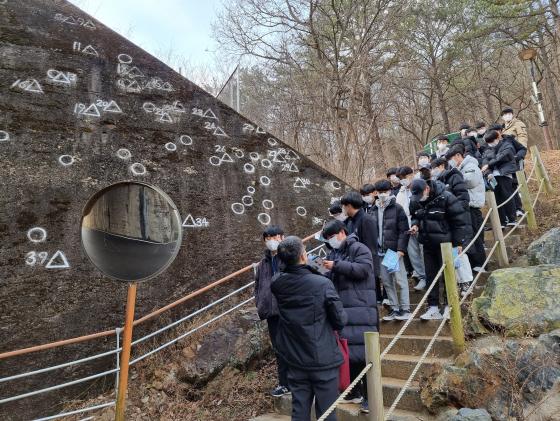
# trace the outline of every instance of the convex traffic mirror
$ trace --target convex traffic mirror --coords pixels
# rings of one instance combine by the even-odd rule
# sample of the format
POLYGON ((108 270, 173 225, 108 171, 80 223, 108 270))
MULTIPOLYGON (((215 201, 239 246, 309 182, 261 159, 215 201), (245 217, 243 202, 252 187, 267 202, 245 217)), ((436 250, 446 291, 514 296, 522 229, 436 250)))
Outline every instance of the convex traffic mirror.
POLYGON ((156 276, 161 273, 173 262, 180 248, 182 235, 180 215, 173 201, 162 191, 158 188, 147 184, 135 182, 121 182, 107 187, 93 195, 86 204, 81 221, 81 236, 83 248, 94 265, 108 277, 123 281, 143 281, 156 276))

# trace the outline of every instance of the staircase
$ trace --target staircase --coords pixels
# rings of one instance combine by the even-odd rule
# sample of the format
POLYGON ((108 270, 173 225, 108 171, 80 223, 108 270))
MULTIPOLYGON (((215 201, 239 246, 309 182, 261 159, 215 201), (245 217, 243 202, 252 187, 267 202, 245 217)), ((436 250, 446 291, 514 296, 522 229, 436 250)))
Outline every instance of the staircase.
MULTIPOLYGON (((382 361, 382 377, 384 405, 387 410, 392 404, 399 393, 434 334, 440 322, 436 321, 422 321, 416 317, 410 324, 401 337, 382 361)), ((414 381, 403 396, 390 419, 396 421, 435 420, 434 416, 428 413, 421 402, 418 381, 414 381)), ((429 356, 416 375, 417 379, 433 370, 437 370, 443 365, 452 361, 453 357, 453 345, 449 327, 447 323, 435 343, 429 356)), ((291 412, 291 396, 288 395, 274 399, 275 414, 267 414, 254 418, 249 421, 289 421, 291 412)), ((359 412, 359 405, 351 404, 338 405, 337 412, 337 421, 367 421, 366 415, 359 412)), ((390 322, 380 322, 380 346, 383 351, 405 322, 392 321, 390 322)), ((525 228, 521 226, 507 239, 508 249, 508 254, 511 260, 512 247, 519 244, 525 228)), ((415 291, 411 282, 410 287, 410 299, 412 310, 417 306, 425 291, 415 291)), ((480 278, 473 292, 475 298, 481 294, 490 273, 485 273, 480 278)), ((491 232, 485 232, 485 244, 488 251, 494 243, 491 232)), ((496 270, 495 253, 489 263, 489 270, 496 270)), ((387 310, 380 307, 380 318, 387 314, 387 310)))

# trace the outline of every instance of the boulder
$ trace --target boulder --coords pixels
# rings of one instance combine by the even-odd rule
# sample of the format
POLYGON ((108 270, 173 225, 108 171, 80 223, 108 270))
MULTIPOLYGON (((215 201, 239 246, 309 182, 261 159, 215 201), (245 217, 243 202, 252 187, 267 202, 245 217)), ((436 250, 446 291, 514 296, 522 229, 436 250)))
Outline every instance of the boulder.
MULTIPOLYGON (((468 350, 458 356, 453 364, 446 365, 440 373, 435 373, 426 378, 421 379, 421 398, 425 406, 432 412, 437 412, 442 408, 450 406, 472 408, 485 408, 494 420, 507 420, 511 417, 521 417, 545 399, 560 380, 560 329, 547 334, 542 335, 537 339, 511 339, 494 336, 487 336, 473 341, 468 350)), ((456 420, 465 420, 470 418, 457 418, 456 420)), ((449 418, 454 415, 447 412, 449 418)))
POLYGON ((524 268, 509 268, 494 271, 489 278, 482 295, 474 300, 467 316, 466 328, 468 333, 475 335, 496 332, 502 332, 507 336, 516 337, 535 336, 560 328, 560 266, 552 265, 541 265, 524 268))
POLYGON ((560 227, 552 229, 536 240, 529 246, 527 253, 530 265, 534 265, 549 264, 560 265, 560 227))
POLYGON ((492 421, 490 414, 484 409, 475 409, 463 408, 459 410, 455 409, 446 411, 436 419, 438 421, 492 421))
POLYGON ((177 373, 177 378, 198 387, 202 387, 215 377, 218 373, 226 367, 245 368, 253 361, 260 357, 271 349, 266 323, 260 321, 255 309, 240 311, 235 315, 224 320, 218 328, 204 334, 197 345, 184 350, 182 354, 185 358, 181 363, 177 373))

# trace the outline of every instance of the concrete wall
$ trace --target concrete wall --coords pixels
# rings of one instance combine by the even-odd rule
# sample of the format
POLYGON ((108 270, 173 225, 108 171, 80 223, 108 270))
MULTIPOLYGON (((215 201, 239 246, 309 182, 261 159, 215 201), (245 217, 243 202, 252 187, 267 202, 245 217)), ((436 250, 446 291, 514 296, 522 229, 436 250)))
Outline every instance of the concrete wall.
MULTIPOLYGON (((280 224, 290 233, 306 236, 319 227, 332 197, 341 195, 346 187, 332 175, 323 170, 139 48, 63 0, 0 0, 0 177, 2 188, 0 195, 0 352, 114 328, 122 323, 126 285, 106 279, 91 264, 81 249, 79 222, 86 200, 99 189, 117 181, 138 180, 159 186, 175 201, 187 226, 198 218, 206 218, 208 226, 184 228, 183 246, 177 259, 165 274, 139 287, 136 315, 142 315, 259 258, 261 251, 260 234, 266 223, 280 224)), ((0 362, 0 373, 4 376, 114 348, 114 339, 110 338, 0 362)), ((0 419, 22 419, 34 414, 56 413, 55 404, 65 397, 75 397, 91 383, 0 407, 0 419)), ((113 359, 74 369, 63 370, 14 385, 0 384, 0 398, 50 385, 113 365, 113 359)), ((180 309, 184 313, 197 306, 191 302, 180 309)), ((114 378, 108 378, 94 385, 110 385, 114 378)))

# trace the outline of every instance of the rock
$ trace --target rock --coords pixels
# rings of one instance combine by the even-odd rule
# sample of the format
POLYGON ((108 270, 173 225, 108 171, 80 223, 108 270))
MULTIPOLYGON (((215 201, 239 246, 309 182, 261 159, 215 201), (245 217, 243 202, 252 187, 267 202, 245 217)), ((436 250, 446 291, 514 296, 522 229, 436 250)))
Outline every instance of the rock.
POLYGON ((536 240, 529 246, 527 253, 530 265, 552 264, 560 265, 560 227, 552 229, 536 240))
MULTIPOLYGON (((535 339, 506 339, 495 336, 488 336, 474 341, 467 351, 458 356, 453 364, 446 365, 440 373, 436 373, 421 381, 421 397, 424 404, 431 412, 437 412, 440 408, 452 405, 468 408, 485 408, 493 419, 506 420, 510 417, 520 417, 527 409, 533 407, 544 399, 560 380, 560 355, 558 351, 559 331, 555 331, 535 339)), ((457 418, 461 420, 470 418, 457 418)))
POLYGON ((519 337, 539 335, 560 327, 560 306, 557 301, 560 294, 560 266, 552 265, 540 265, 526 268, 512 268, 497 270, 493 272, 488 280, 483 293, 479 298, 474 299, 467 318, 467 332, 474 335, 485 334, 495 331, 503 332, 507 336, 519 337))
POLYGON ((560 418, 560 382, 557 382, 553 388, 545 395, 541 401, 525 410, 525 421, 558 421, 560 418))
POLYGON ((265 323, 259 320, 255 309, 241 311, 234 317, 229 318, 218 328, 207 334, 201 339, 200 344, 194 354, 193 358, 183 361, 177 373, 178 379, 200 387, 206 384, 227 366, 238 368, 245 368, 252 361, 270 350, 270 343, 265 323))
POLYGON ((484 409, 475 409, 463 408, 459 410, 455 409, 448 410, 444 412, 438 416, 437 421, 492 421, 490 414, 484 409))

